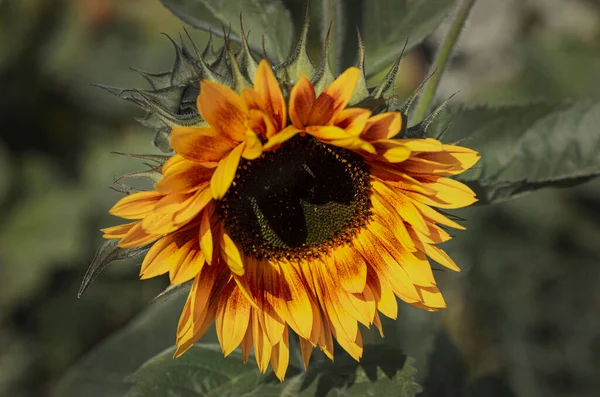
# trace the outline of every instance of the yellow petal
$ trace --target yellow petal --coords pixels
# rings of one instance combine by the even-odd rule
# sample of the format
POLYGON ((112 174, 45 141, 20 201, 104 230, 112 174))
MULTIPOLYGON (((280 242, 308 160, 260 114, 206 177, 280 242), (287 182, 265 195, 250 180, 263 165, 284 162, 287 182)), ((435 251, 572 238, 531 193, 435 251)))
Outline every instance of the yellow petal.
POLYGON ((409 158, 411 153, 407 147, 403 145, 402 141, 398 140, 383 140, 372 143, 376 150, 380 160, 385 161, 391 163, 398 163, 403 162, 409 158))
POLYGON ((406 139, 402 141, 411 151, 416 152, 438 152, 443 150, 443 144, 439 141, 435 139, 431 138, 424 139, 406 139))
POLYGON ((127 219, 141 219, 152 211, 160 199, 161 200, 165 195, 157 191, 144 191, 125 196, 116 203, 109 211, 110 214, 127 219))
POLYGON ((251 306, 234 283, 231 281, 221 295, 219 300, 216 317, 216 326, 217 334, 224 356, 228 355, 236 349, 242 341, 245 335, 250 322, 251 306))
POLYGON ((256 310, 252 310, 252 336, 254 343, 254 350, 257 364, 260 372, 265 373, 268 367, 269 361, 271 356, 272 346, 269 342, 261 327, 256 310))
POLYGON ((244 151, 246 145, 245 142, 239 145, 220 161, 211 179, 211 187, 212 197, 217 200, 223 198, 234 180, 238 165, 240 161, 242 152, 244 151))
POLYGON ((246 141, 245 139, 246 144, 242 154, 243 159, 252 160, 258 158, 262 153, 262 144, 258 136, 252 131, 248 130, 246 133, 246 141))
POLYGON ((278 133, 272 136, 263 147, 263 150, 267 151, 276 148, 283 143, 298 134, 301 131, 294 126, 290 125, 278 133))
POLYGON ((244 265, 239 250, 236 245, 226 232, 223 231, 222 233, 220 246, 222 255, 230 270, 235 274, 239 276, 244 275, 244 265))
POLYGON ((271 358, 271 364, 273 371, 280 381, 284 381, 285 374, 287 370, 289 363, 289 348, 288 331, 286 326, 283 335, 281 339, 277 345, 273 346, 271 358))

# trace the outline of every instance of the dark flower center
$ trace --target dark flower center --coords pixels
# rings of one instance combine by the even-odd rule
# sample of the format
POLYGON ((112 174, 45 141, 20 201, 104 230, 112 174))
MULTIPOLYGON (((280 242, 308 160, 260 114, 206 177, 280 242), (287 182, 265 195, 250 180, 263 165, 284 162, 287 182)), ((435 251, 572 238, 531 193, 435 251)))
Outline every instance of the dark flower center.
POLYGON ((241 160, 234 181, 227 194, 220 202, 219 213, 224 223, 225 230, 247 255, 252 255, 258 258, 297 259, 316 256, 339 244, 348 242, 361 227, 365 225, 371 213, 369 174, 361 157, 349 150, 326 145, 311 137, 297 136, 281 145, 277 150, 265 153, 255 161, 241 160))

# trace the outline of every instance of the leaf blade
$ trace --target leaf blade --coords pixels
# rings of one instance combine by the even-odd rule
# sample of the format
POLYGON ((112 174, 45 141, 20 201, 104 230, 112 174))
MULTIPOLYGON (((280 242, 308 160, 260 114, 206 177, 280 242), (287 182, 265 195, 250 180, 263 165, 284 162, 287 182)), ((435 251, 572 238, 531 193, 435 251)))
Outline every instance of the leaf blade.
POLYGON ((241 12, 245 30, 253 32, 248 41, 251 49, 262 55, 262 33, 265 38, 265 48, 270 58, 279 62, 283 61, 290 53, 292 48, 292 24, 290 14, 281 0, 268 1, 264 0, 254 0, 234 2, 227 2, 216 0, 161 0, 162 4, 183 21, 198 29, 209 31, 218 36, 223 36, 224 29, 231 24, 235 27, 230 38, 239 43, 241 38, 237 24, 241 12))
POLYGON ((143 256, 148 252, 149 247, 129 248, 122 248, 118 247, 118 240, 112 239, 114 240, 108 240, 97 249, 96 253, 85 274, 78 292, 78 298, 80 298, 91 284, 109 264, 115 261, 135 258, 143 256))
POLYGON ((455 1, 441 0, 379 0, 377 1, 365 2, 364 15, 361 32, 363 36, 367 52, 366 65, 367 76, 371 76, 391 65, 400 54, 406 40, 408 39, 407 51, 417 45, 433 32, 454 6, 455 1))
POLYGON ((434 128, 433 137, 447 122, 451 124, 444 136, 445 140, 452 142, 467 138, 463 144, 479 151, 482 156, 479 165, 458 177, 474 189, 483 203, 501 202, 546 187, 567 187, 582 183, 600 175, 600 136, 597 132, 597 127, 600 123, 600 103, 594 100, 565 102, 538 102, 525 105, 516 105, 499 108, 478 107, 464 110, 446 118, 434 128))

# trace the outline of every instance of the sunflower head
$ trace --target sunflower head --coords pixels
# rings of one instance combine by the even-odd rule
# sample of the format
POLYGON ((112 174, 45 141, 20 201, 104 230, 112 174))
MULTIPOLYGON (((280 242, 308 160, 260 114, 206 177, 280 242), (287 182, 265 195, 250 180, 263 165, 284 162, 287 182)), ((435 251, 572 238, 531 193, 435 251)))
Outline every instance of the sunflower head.
POLYGON ((242 47, 235 53, 229 44, 214 53, 210 43, 202 53, 175 44, 178 60, 170 74, 146 75, 154 90, 117 92, 124 98, 135 100, 149 112, 144 123, 157 129, 155 144, 171 155, 154 170, 160 175, 152 190, 130 194, 120 200, 109 212, 131 222, 103 229, 105 238, 117 240, 121 249, 149 248, 140 270, 143 279, 168 273, 172 284, 192 283, 177 331, 177 357, 199 340, 213 323, 225 356, 240 346, 246 360, 252 348, 261 372, 270 365, 281 380, 288 365, 290 328, 298 337, 305 366, 315 346, 332 359, 334 338, 357 361, 362 355, 362 340, 359 325, 377 327, 383 335, 379 314, 395 319, 397 312, 397 299, 432 312, 446 306, 434 278, 429 259, 455 271, 459 267, 436 245, 451 238, 446 229, 463 227, 437 210, 464 207, 476 201, 473 191, 451 178, 475 165, 479 157, 473 150, 427 138, 408 138, 404 116, 393 99, 393 87, 398 61, 380 86, 367 88, 363 65, 365 53, 361 43, 358 64, 335 77, 325 61, 316 69, 306 54, 307 23, 292 57, 277 66, 264 59, 255 61, 242 30, 242 47))

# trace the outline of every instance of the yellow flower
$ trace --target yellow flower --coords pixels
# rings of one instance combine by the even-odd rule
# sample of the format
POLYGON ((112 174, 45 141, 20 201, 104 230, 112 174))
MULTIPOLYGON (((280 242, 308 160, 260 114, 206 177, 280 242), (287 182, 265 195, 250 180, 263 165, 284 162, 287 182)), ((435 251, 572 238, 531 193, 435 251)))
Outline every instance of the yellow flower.
POLYGON ((138 247, 153 243, 140 268, 143 280, 168 273, 172 284, 194 281, 178 325, 176 357, 182 354, 204 335, 213 322, 225 356, 240 346, 246 361, 253 346, 258 368, 264 372, 270 363, 277 377, 283 380, 289 361, 289 327, 298 335, 305 366, 316 345, 333 359, 333 338, 357 361, 362 356, 362 341, 358 323, 382 329, 379 314, 396 319, 398 298, 414 306, 434 311, 446 306, 436 283, 427 257, 454 271, 459 267, 436 245, 451 238, 443 227, 464 228, 435 210, 464 207, 476 201, 473 191, 450 177, 471 168, 480 157, 472 150, 431 139, 392 139, 401 129, 402 118, 398 111, 372 115, 370 110, 348 106, 360 76, 359 68, 349 68, 318 95, 308 78, 302 76, 289 91, 287 101, 267 60, 259 63, 252 88, 243 88, 240 94, 216 82, 202 81, 196 106, 207 127, 174 127, 169 141, 176 154, 165 163, 156 190, 132 194, 121 199, 109 212, 133 222, 103 230, 107 239, 120 239, 119 247, 138 247))

